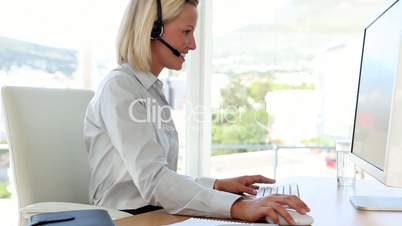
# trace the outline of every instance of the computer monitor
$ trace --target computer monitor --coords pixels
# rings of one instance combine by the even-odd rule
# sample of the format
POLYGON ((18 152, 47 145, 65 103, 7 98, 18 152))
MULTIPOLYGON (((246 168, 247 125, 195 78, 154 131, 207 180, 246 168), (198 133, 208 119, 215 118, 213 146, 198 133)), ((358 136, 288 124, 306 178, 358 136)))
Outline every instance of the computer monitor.
MULTIPOLYGON (((397 0, 376 18, 365 28, 360 70, 359 84, 358 88, 352 142, 352 154, 356 164, 387 186, 402 187, 402 0, 397 0)), ((373 197, 360 197, 351 197, 352 204, 362 209, 402 210, 402 199, 384 199, 373 197), (363 206, 368 204, 372 206, 363 206)))

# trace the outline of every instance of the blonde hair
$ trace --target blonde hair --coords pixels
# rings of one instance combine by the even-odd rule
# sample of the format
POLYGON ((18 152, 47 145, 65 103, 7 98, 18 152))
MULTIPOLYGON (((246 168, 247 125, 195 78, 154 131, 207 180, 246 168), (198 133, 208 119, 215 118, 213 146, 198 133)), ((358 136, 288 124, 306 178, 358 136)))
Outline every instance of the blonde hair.
MULTIPOLYGON (((117 39, 117 60, 119 64, 128 63, 137 70, 145 71, 149 72, 152 59, 151 56, 151 31, 154 23, 157 19, 157 5, 156 0, 131 0, 127 7, 122 20, 117 39)), ((173 19, 179 15, 187 2, 196 6, 198 5, 198 0, 161 0, 162 8, 162 19, 164 22, 173 19)))

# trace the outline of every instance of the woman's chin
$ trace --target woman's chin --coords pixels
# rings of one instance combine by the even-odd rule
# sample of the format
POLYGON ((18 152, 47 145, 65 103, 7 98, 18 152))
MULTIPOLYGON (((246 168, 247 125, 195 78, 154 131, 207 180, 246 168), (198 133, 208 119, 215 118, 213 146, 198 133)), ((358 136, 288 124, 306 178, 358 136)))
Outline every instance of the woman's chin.
POLYGON ((172 65, 169 67, 167 68, 174 70, 181 70, 183 65, 181 62, 180 64, 172 65))

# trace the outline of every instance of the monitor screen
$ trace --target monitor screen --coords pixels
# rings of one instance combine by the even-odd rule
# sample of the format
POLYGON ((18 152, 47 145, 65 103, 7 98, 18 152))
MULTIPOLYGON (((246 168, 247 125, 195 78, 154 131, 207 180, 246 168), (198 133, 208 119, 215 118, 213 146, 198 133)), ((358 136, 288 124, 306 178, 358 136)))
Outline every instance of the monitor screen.
POLYGON ((352 153, 380 170, 384 170, 385 158, 389 130, 390 116, 392 109, 392 103, 396 79, 397 79, 399 60, 401 52, 402 10, 400 2, 397 2, 380 16, 365 29, 364 36, 364 40, 361 63, 359 85, 356 108, 355 121, 353 134, 352 153))

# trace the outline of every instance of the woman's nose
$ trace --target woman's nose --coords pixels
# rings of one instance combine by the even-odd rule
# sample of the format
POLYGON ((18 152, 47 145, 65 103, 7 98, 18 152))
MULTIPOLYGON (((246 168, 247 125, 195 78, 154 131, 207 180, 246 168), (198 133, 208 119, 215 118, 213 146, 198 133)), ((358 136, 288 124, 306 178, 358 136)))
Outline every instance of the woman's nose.
POLYGON ((190 36, 192 37, 190 38, 188 44, 187 42, 187 47, 191 50, 195 50, 196 48, 196 42, 194 36, 190 36))

